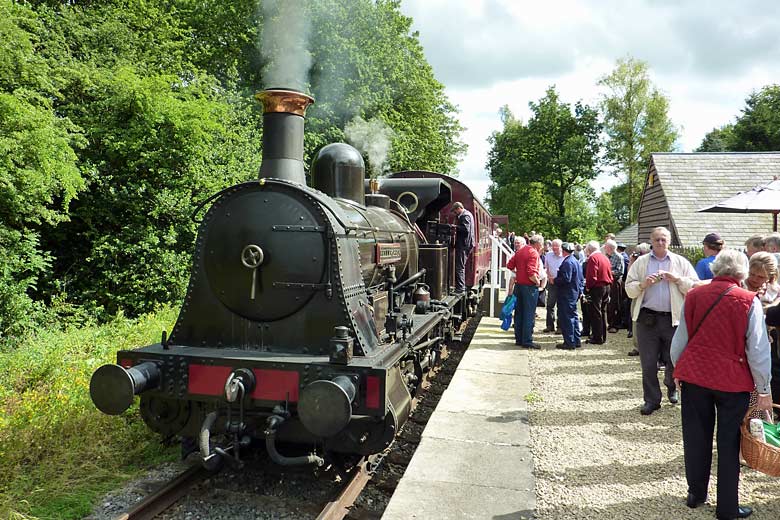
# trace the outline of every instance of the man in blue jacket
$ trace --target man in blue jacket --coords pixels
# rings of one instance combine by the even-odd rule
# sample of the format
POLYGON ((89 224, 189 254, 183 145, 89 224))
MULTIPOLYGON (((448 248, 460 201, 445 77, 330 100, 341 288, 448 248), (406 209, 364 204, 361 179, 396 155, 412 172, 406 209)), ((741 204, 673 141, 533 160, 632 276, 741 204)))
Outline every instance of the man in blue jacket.
POLYGON ((580 263, 571 255, 575 247, 570 243, 564 242, 561 247, 564 257, 555 280, 555 284, 558 289, 558 298, 559 314, 564 342, 556 345, 558 349, 571 350, 581 347, 580 326, 577 310, 577 303, 583 290, 584 279, 580 263))

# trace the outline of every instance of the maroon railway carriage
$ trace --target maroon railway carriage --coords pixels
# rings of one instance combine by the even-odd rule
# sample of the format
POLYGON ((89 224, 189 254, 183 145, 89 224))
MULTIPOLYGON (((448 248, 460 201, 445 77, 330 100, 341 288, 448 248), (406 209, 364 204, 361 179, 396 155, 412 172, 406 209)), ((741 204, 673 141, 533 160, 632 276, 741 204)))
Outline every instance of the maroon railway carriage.
MULTIPOLYGON (((489 237, 492 227, 492 218, 490 213, 474 195, 468 186, 455 178, 444 174, 427 171, 412 170, 399 172, 391 174, 388 178, 432 178, 445 180, 451 187, 452 201, 441 209, 439 213, 439 221, 445 223, 456 224, 456 217, 451 212, 452 203, 458 201, 462 203, 466 209, 474 215, 475 225, 475 247, 466 263, 465 284, 467 288, 477 288, 483 284, 490 268, 491 258, 491 245, 489 237)), ((476 292, 481 295, 481 290, 476 292)))

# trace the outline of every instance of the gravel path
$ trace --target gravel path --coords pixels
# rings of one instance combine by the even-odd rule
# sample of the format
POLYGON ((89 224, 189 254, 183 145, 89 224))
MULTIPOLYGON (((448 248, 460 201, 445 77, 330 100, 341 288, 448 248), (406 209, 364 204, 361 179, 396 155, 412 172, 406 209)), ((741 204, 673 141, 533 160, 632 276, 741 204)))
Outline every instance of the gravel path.
MULTIPOLYGON (((684 501, 687 491, 684 468, 679 405, 673 407, 664 399, 661 409, 646 418, 638 412, 642 403, 641 374, 638 358, 626 356, 632 345, 622 329, 616 334, 610 334, 606 345, 591 346, 575 351, 555 350, 555 343, 561 341, 560 336, 536 333, 535 338, 544 350, 531 352, 532 392, 525 398, 530 402, 531 444, 534 455, 537 504, 537 518, 544 520, 559 519, 712 519, 715 513, 715 475, 711 477, 708 503, 694 511, 686 507, 684 501)), ((741 503, 754 507, 756 520, 777 520, 780 516, 780 480, 743 467, 740 488, 741 503)), ((537 320, 536 331, 544 328, 544 320, 537 320)))

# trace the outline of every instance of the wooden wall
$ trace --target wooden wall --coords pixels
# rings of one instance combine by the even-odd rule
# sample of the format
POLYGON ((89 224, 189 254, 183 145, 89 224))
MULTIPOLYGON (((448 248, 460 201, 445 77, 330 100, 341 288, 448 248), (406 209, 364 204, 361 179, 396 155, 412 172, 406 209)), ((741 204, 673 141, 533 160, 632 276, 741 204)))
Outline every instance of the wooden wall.
POLYGON ((655 168, 655 166, 652 162, 646 179, 637 219, 639 227, 638 232, 638 236, 639 242, 650 242, 650 233, 655 227, 662 226, 667 227, 672 233, 672 245, 679 245, 679 240, 676 233, 671 219, 669 207, 655 168))

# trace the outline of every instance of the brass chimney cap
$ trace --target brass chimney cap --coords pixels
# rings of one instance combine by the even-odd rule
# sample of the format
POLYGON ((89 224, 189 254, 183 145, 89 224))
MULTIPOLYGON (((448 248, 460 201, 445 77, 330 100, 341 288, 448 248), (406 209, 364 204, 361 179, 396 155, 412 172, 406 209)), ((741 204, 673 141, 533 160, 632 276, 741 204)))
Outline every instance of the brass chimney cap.
POLYGON ((314 98, 298 91, 283 89, 266 89, 255 94, 255 98, 263 104, 264 113, 289 113, 301 116, 303 117, 308 106, 314 103, 314 98))

